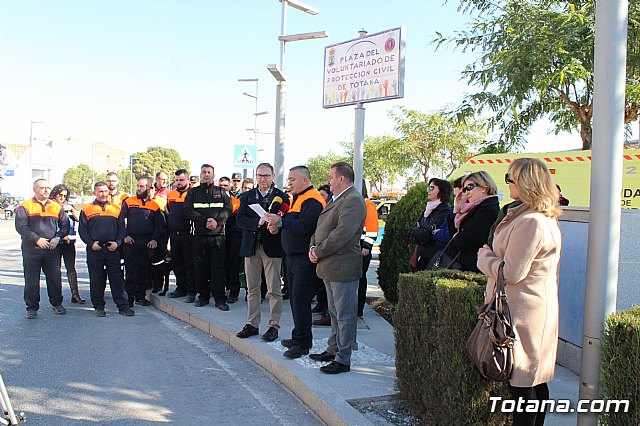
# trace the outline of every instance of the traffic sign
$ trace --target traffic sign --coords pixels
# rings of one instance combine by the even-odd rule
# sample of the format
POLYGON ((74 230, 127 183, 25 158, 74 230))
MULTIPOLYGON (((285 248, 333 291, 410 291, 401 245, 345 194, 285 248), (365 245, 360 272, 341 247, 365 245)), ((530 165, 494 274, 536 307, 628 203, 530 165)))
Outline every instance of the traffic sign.
POLYGON ((234 145, 234 161, 233 168, 250 169, 257 167, 257 145, 246 145, 234 145))

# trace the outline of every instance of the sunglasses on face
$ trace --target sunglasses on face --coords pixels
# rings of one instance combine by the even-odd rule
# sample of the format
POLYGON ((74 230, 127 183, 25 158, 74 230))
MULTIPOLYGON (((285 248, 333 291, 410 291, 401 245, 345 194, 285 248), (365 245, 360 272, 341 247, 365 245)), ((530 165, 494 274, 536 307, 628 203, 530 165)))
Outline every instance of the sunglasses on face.
POLYGON ((462 188, 463 193, 464 192, 468 192, 473 190, 474 188, 479 187, 479 185, 474 183, 470 183, 468 184, 462 188))
POLYGON ((65 194, 57 194, 56 197, 59 198, 67 198, 67 195, 65 194))
POLYGON ((512 183, 515 184, 515 181, 510 178, 509 173, 506 173, 505 176, 505 183, 508 184, 512 183))
POLYGON ((436 186, 432 185, 429 185, 428 187, 428 191, 432 191, 435 190, 436 186))

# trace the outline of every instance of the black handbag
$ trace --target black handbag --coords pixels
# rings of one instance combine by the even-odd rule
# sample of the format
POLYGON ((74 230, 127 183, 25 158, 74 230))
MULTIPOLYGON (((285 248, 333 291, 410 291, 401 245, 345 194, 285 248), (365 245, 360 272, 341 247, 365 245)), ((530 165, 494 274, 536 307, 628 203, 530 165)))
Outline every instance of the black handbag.
POLYGON ((447 269, 462 270, 462 264, 458 260, 460 256, 460 253, 458 253, 453 257, 446 253, 451 241, 455 238, 455 234, 442 250, 439 250, 432 256, 427 265, 426 270, 435 271, 441 269, 447 269))
POLYGON ((471 360, 482 376, 490 380, 501 382, 509 380, 512 374, 513 366, 513 346, 516 339, 504 285, 504 261, 500 264, 493 297, 489 303, 477 306, 478 321, 467 342, 467 350, 471 360))

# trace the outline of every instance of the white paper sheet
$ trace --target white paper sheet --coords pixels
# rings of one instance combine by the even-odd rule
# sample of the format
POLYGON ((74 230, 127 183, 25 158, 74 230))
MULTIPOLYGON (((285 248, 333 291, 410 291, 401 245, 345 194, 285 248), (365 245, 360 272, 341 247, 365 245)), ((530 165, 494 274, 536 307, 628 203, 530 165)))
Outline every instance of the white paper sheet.
POLYGON ((266 213, 266 212, 262 207, 261 205, 256 203, 257 204, 250 204, 249 206, 252 210, 258 214, 261 219, 266 213))

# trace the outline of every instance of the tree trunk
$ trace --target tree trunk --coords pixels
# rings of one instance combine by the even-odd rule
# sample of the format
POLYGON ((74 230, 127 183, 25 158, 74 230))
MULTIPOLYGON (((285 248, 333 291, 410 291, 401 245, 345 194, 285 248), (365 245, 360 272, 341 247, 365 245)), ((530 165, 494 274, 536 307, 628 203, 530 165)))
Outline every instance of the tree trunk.
POLYGON ((582 121, 581 119, 580 126, 580 134, 582 141, 582 150, 590 150, 592 147, 592 127, 590 121, 582 121))

